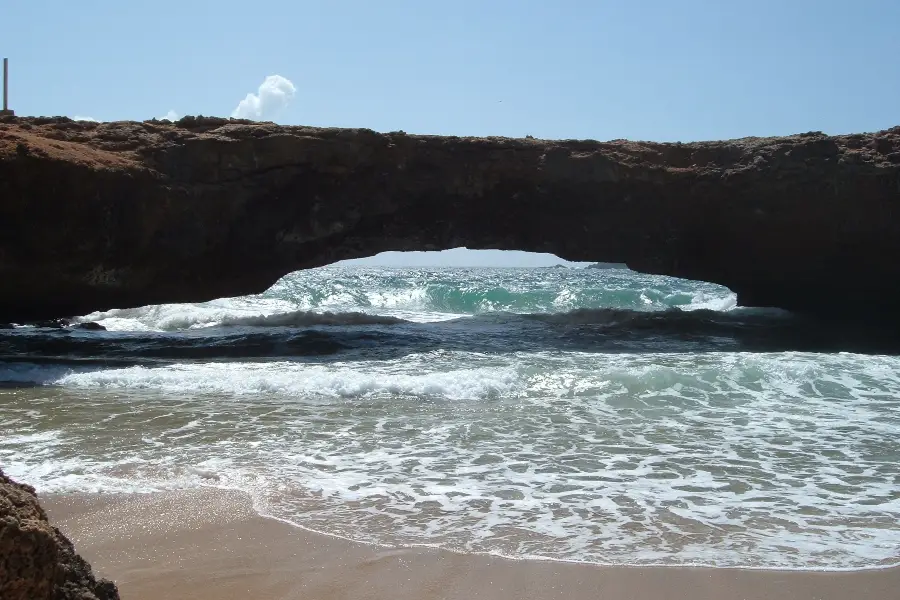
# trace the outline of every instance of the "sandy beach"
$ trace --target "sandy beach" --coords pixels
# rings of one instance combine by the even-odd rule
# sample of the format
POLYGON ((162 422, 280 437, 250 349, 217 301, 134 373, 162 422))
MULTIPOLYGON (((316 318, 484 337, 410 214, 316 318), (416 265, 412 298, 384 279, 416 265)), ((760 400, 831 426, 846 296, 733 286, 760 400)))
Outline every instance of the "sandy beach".
POLYGON ((115 580, 125 600, 189 599, 196 600, 255 598, 262 600, 313 599, 381 599, 402 600, 598 598, 614 600, 846 600, 887 600, 900 597, 900 569, 837 573, 675 568, 618 568, 539 561, 517 561, 478 555, 466 555, 423 548, 386 548, 359 544, 313 533, 255 514, 249 498, 241 493, 207 489, 193 491, 124 496, 102 495, 43 496, 42 501, 54 523, 73 540, 78 551, 91 562, 97 574, 115 580))

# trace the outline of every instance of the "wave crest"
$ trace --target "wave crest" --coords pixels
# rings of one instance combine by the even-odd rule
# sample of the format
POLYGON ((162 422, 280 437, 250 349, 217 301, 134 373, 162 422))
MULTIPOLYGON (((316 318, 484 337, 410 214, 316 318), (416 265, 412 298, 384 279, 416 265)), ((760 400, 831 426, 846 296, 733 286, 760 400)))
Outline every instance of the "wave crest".
POLYGON ((407 323, 405 319, 389 316, 373 315, 360 312, 337 313, 327 312, 320 313, 309 311, 294 311, 292 312, 253 316, 229 316, 222 319, 217 325, 222 326, 284 327, 331 326, 378 325, 391 325, 407 323))

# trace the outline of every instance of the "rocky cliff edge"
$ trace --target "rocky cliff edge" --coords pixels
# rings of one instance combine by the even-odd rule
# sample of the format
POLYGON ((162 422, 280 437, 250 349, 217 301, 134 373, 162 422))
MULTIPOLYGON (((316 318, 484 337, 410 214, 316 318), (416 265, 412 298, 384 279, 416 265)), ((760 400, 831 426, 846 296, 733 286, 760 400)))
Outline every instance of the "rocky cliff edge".
POLYGON ((0 597, 4 600, 118 600, 119 596, 115 585, 107 580, 95 578, 88 563, 76 553, 72 544, 59 530, 51 525, 32 487, 14 482, 0 470, 0 597))

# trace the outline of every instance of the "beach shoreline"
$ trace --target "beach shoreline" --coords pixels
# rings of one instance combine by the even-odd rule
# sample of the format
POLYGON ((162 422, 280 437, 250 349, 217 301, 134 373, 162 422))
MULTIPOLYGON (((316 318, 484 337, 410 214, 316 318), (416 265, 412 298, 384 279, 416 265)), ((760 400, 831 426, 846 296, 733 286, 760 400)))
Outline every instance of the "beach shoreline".
POLYGON ((837 572, 669 567, 614 567, 553 561, 517 560, 483 555, 458 553, 422 547, 393 548, 357 543, 313 532, 255 513, 250 496, 236 491, 204 488, 195 490, 132 495, 90 494, 42 495, 41 501, 52 521, 75 543, 77 551, 90 562, 97 574, 115 581, 124 600, 258 598, 262 600, 367 598, 371 599, 412 600, 480 598, 487 599, 601 598, 619 600, 755 600, 843 600, 882 600, 895 597, 900 586, 900 568, 837 572))

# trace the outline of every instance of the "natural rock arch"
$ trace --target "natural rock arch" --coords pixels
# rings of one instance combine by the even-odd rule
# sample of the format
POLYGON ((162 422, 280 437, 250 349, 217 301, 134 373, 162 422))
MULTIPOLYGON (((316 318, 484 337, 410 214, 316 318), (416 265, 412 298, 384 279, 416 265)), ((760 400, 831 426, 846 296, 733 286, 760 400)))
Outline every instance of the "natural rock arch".
POLYGON ((737 292, 739 303, 826 314, 857 311, 867 315, 892 314, 900 280, 900 127, 879 133, 830 137, 817 132, 788 137, 680 144, 418 136, 362 130, 309 128, 200 117, 168 122, 88 123, 64 119, 3 117, 0 124, 0 320, 19 321, 87 313, 93 310, 168 302, 200 301, 261 291, 287 272, 388 250, 432 250, 459 246, 551 252, 569 260, 626 262, 632 269, 720 283, 737 292))

